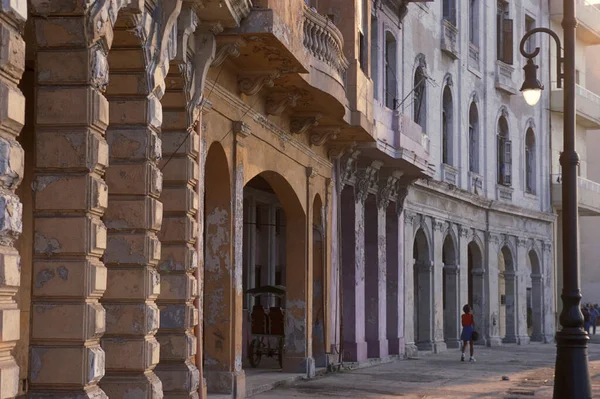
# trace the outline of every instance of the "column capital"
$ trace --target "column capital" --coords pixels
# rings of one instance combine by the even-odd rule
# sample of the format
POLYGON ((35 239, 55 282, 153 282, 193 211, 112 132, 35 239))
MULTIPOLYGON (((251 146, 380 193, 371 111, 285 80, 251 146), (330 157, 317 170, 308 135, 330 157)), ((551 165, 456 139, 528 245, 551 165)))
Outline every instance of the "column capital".
POLYGON ((420 273, 430 273, 433 271, 434 267, 434 262, 430 261, 415 261, 415 265, 417 268, 417 272, 420 273))
POLYGON ((352 184, 356 177, 356 164, 361 151, 358 150, 353 150, 344 155, 340 163, 340 181, 342 185, 348 184, 352 184))
POLYGON ((356 173, 355 191, 356 195, 356 203, 364 203, 366 200, 370 191, 376 189, 377 183, 377 176, 380 169, 382 165, 382 161, 373 161, 370 165, 365 168, 360 168, 356 173))
POLYGON ((485 270, 482 268, 476 268, 471 271, 471 274, 474 276, 483 276, 485 274, 485 270))
POLYGON ((460 268, 456 265, 444 265, 443 268, 444 270, 447 274, 456 275, 460 274, 460 268))
POLYGON ((396 197, 396 211, 399 215, 404 211, 404 207, 405 201, 408 195, 408 186, 409 185, 400 183, 398 186, 396 197))
POLYGON ((445 223, 445 221, 441 219, 437 219, 433 217, 432 218, 432 227, 434 232, 437 231, 443 231, 445 223))
POLYGON ((390 201, 397 196, 399 185, 399 180, 402 175, 402 171, 395 171, 385 179, 380 180, 378 185, 379 189, 377 197, 377 204, 379 208, 383 209, 387 209, 390 201))

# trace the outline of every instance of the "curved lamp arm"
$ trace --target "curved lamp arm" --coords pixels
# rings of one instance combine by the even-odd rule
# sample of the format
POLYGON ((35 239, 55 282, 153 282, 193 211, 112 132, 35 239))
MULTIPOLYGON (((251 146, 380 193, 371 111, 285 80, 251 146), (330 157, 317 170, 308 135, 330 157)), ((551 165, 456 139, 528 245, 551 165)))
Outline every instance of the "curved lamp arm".
POLYGON ((540 51, 540 47, 536 47, 530 54, 525 48, 526 43, 529 38, 533 35, 540 32, 542 33, 546 33, 552 37, 555 41, 557 46, 557 87, 560 88, 562 87, 562 82, 564 75, 562 72, 562 66, 564 59, 562 52, 561 42, 559 36, 553 31, 547 28, 534 28, 526 33, 521 40, 520 45, 520 52, 524 57, 528 59, 532 59, 538 55, 540 51))

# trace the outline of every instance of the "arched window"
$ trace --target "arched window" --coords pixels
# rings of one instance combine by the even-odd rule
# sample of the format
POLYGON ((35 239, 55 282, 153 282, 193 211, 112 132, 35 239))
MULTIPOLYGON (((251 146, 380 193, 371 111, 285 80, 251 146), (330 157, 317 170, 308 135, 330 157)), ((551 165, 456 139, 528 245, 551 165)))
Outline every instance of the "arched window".
POLYGON ((535 174, 536 165, 535 136, 532 128, 529 128, 526 133, 525 148, 525 166, 526 164, 525 172, 526 192, 532 194, 536 194, 536 172, 535 174))
POLYGON ((379 25, 377 17, 374 14, 371 18, 371 75, 373 80, 374 94, 374 98, 379 101, 380 98, 380 63, 379 59, 380 55, 379 25))
POLYGON ((396 77, 397 71, 397 43, 395 38, 390 31, 386 31, 385 36, 386 45, 385 50, 385 62, 386 66, 385 71, 385 103, 388 108, 395 109, 397 105, 397 81, 396 77))
POLYGON ((420 125, 423 129, 423 131, 426 131, 426 105, 427 101, 426 94, 426 77, 423 65, 419 65, 416 70, 415 73, 413 85, 414 89, 414 98, 413 109, 414 111, 413 120, 420 125))
POLYGON ((478 35, 479 37, 478 28, 478 21, 479 17, 478 4, 478 0, 470 0, 469 9, 469 40, 472 45, 478 46, 479 44, 478 35))
POLYGON ((446 85, 443 92, 442 128, 442 162, 448 165, 452 165, 452 143, 453 121, 453 112, 452 95, 449 86, 446 85))
POLYGON ((443 0, 443 18, 451 23, 455 26, 456 26, 456 0, 443 0))
POLYGON ((498 183, 507 186, 512 186, 512 151, 511 142, 509 139, 509 134, 508 123, 504 115, 500 117, 498 124, 498 131, 497 135, 498 151, 497 157, 498 163, 498 183))
POLYGON ((472 102, 470 107, 469 114, 469 171, 475 173, 479 173, 479 136, 478 113, 477 108, 475 102, 472 102))

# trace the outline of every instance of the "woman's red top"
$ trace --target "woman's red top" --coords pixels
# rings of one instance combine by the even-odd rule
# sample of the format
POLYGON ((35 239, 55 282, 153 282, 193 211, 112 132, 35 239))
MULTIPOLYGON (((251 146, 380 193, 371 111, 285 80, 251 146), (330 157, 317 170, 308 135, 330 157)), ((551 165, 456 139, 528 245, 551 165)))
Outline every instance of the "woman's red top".
POLYGON ((473 314, 463 314, 462 317, 462 327, 472 325, 474 324, 474 321, 473 314))

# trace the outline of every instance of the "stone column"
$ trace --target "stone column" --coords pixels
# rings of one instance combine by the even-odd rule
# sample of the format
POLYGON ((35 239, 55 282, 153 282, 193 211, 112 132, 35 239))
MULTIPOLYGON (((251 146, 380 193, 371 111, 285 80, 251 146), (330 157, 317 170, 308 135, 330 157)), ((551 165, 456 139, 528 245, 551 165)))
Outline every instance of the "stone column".
POLYGON ((415 261, 414 265, 415 273, 417 273, 417 286, 412 289, 416 289, 417 301, 417 305, 416 310, 417 314, 415 322, 417 325, 417 335, 416 339, 418 349, 424 351, 436 351, 436 346, 434 340, 434 298, 434 264, 430 261, 415 261))
POLYGON ((556 294, 554 290, 554 256, 552 242, 542 242, 542 257, 540 266, 543 272, 541 277, 542 281, 542 307, 543 311, 542 320, 542 327, 543 343, 553 343, 554 341, 556 327, 555 322, 555 299, 554 297, 556 294))
POLYGON ((403 210, 404 218, 403 241, 401 241, 403 246, 403 253, 404 257, 402 265, 404 272, 404 283, 403 287, 404 297, 404 326, 405 348, 407 357, 415 356, 419 353, 416 343, 415 328, 417 320, 415 318, 415 294, 416 294, 414 282, 415 277, 414 268, 415 265, 413 256, 414 236, 414 214, 407 210, 403 210))
MULTIPOLYGON (((458 295, 458 307, 456 319, 457 336, 460 341, 460 334, 462 330, 460 315, 462 315, 462 308, 465 304, 469 303, 472 308, 476 323, 476 328, 482 337, 481 328, 482 321, 480 313, 476 313, 474 304, 469 302, 469 271, 468 264, 469 238, 470 232, 468 228, 464 226, 458 226, 458 278, 457 278, 459 286, 458 295)), ((472 278, 471 281, 475 281, 472 278)))
POLYGON ((433 342, 432 350, 437 353, 446 350, 446 344, 444 341, 444 320, 443 297, 443 255, 444 225, 443 221, 432 219, 433 233, 433 242, 434 266, 432 278, 432 294, 433 330, 432 334, 433 342))
POLYGON ((487 269, 487 281, 484 281, 485 287, 485 291, 487 294, 487 304, 485 312, 485 333, 489 346, 500 346, 502 342, 500 337, 499 318, 499 309, 500 305, 499 298, 499 272, 498 268, 499 238, 497 235, 488 232, 486 233, 487 247, 487 251, 486 258, 488 262, 487 269))
MULTIPOLYGON (((246 287, 254 287, 256 267, 256 256, 255 252, 256 246, 256 229, 257 221, 256 200, 254 196, 249 196, 247 199, 247 227, 245 230, 247 233, 244 240, 247 256, 245 260, 246 262, 245 269, 247 273, 246 287)), ((248 294, 248 312, 251 313, 255 301, 254 296, 248 294)))
POLYGON ((399 220, 404 216, 398 213, 398 208, 393 204, 387 208, 386 217, 386 293, 387 299, 386 303, 387 311, 386 315, 387 325, 387 337, 389 345, 389 353, 392 355, 402 355, 404 352, 404 335, 403 326, 404 300, 403 296, 404 290, 403 284, 404 270, 403 257, 400 252, 403 251, 403 243, 400 236, 404 234, 399 229, 399 220))
MULTIPOLYGON (((117 15, 116 3, 107 3, 102 11, 89 15, 80 4, 66 2, 59 6, 55 3, 33 2, 28 5, 34 17, 32 37, 36 38, 37 89, 36 94, 36 143, 34 195, 36 206, 34 220, 35 236, 34 247, 30 355, 29 394, 33 396, 58 397, 107 398, 97 384, 105 373, 105 354, 99 343, 105 329, 105 311, 99 301, 107 287, 107 271, 100 258, 106 255, 106 229, 101 219, 107 206, 107 186, 103 178, 108 162, 108 147, 103 135, 108 124, 109 104, 101 92, 108 82, 107 58, 104 49, 109 47, 110 40, 104 40, 103 34, 112 35, 108 15, 117 15)), ((16 107, 22 100, 11 90, 10 107, 16 107)), ((16 254, 4 252, 5 265, 15 261, 16 254)), ((8 207, 20 214, 18 202, 13 200, 8 207)), ((16 41, 10 53, 21 52, 16 41)), ((132 361, 142 358, 140 348, 132 361)), ((3 103, 0 107, 0 120, 7 121, 1 114, 3 103)), ((15 111, 8 119, 19 116, 15 111)), ((12 219, 4 218, 5 225, 12 219)), ((12 321, 5 319, 7 324, 13 325, 12 321)))
POLYGON ((528 255, 527 241, 523 239, 517 239, 517 262, 514 266, 515 270, 517 270, 515 277, 515 309, 514 307, 516 326, 515 330, 516 334, 516 340, 518 344, 527 344, 530 342, 530 338, 528 334, 527 319, 527 279, 531 276, 527 276, 530 272, 527 265, 529 254, 528 255))
POLYGON ((518 277, 516 272, 511 270, 504 271, 506 307, 506 335, 502 342, 509 343, 518 343, 517 330, 517 314, 518 310, 517 293, 517 289, 516 291, 518 277))
MULTIPOLYGON (((0 379, 0 398, 10 398, 16 396, 19 390, 19 370, 12 352, 20 336, 20 313, 15 300, 20 284, 20 257, 14 245, 22 229, 22 205, 15 192, 23 177, 24 165, 24 157, 23 150, 16 139, 25 123, 25 98, 17 87, 24 71, 25 63, 25 44, 20 34, 27 16, 27 2, 23 0, 0 3, 0 142, 2 171, 0 177, 0 211, 2 221, 0 228, 0 315, 2 322, 0 329, 0 379)), ((48 271, 54 276, 55 268, 48 271)))
POLYGON ((365 288, 366 292, 365 299, 365 308, 366 336, 369 358, 383 358, 388 356, 388 343, 386 333, 386 220, 386 211, 383 207, 389 200, 384 204, 373 196, 367 199, 365 206, 365 288))
MULTIPOLYGON (((275 206, 271 204, 268 208, 268 224, 267 228, 268 244, 267 243, 268 251, 268 263, 267 267, 268 271, 268 276, 267 283, 270 285, 274 285, 275 281, 277 261, 277 251, 276 228, 276 210, 275 206)), ((268 305, 269 307, 275 305, 275 297, 270 297, 268 305)))

